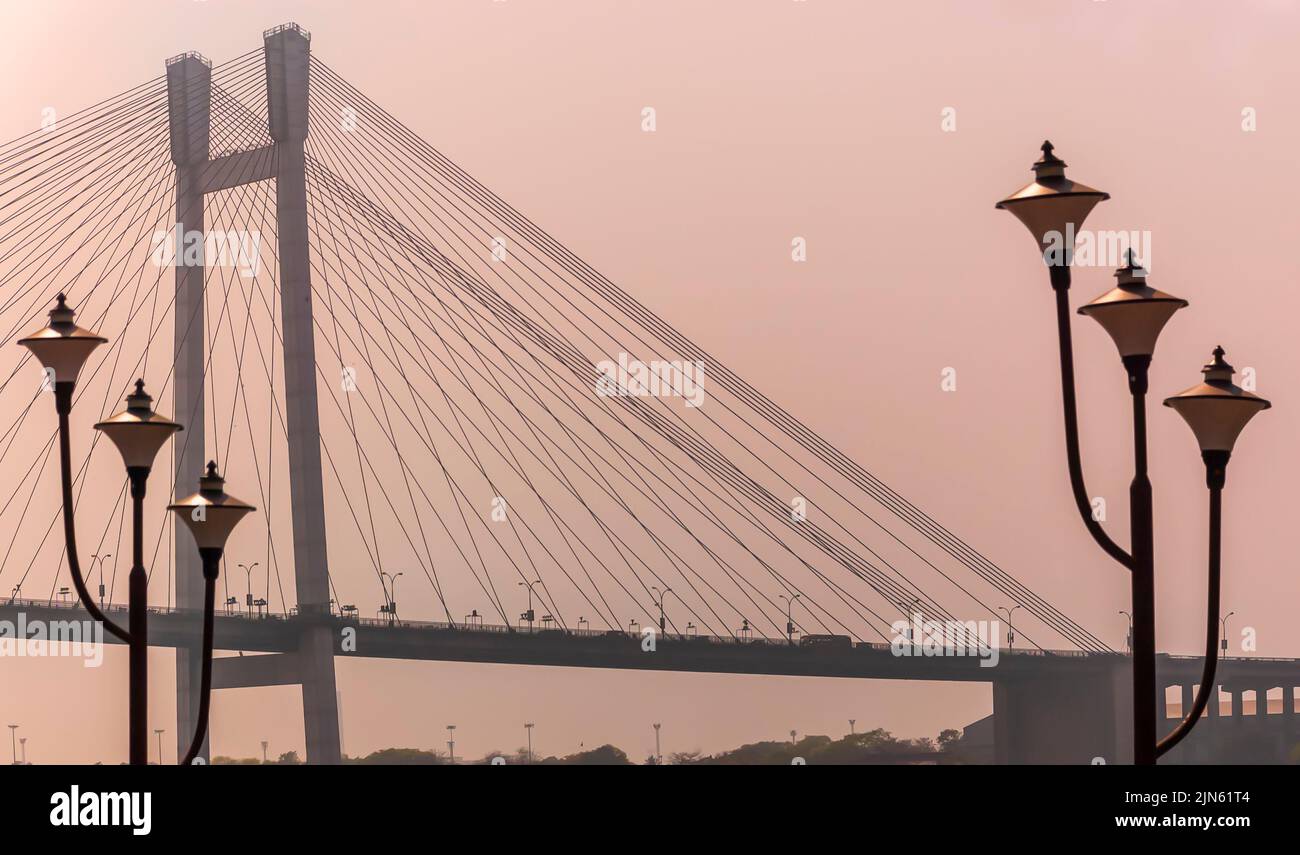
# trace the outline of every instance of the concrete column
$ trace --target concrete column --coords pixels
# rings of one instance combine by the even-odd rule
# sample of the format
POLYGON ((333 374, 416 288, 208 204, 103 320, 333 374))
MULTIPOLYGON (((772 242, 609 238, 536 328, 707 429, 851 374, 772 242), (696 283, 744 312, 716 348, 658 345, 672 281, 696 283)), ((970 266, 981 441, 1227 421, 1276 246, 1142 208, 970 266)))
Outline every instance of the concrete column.
MULTIPOLYGON (((292 23, 264 33, 270 134, 277 146, 277 227, 283 326, 286 415, 297 601, 300 615, 328 614, 328 559, 323 498, 310 270, 304 144, 308 131, 310 36, 292 23)), ((303 635, 299 649, 308 762, 333 764, 341 762, 333 655, 333 636, 328 625, 309 628, 303 635)))
POLYGON ((1285 681, 1282 686, 1282 730, 1284 746, 1288 751, 1296 738, 1294 687, 1285 681))
POLYGON ((1256 716, 1268 716, 1268 700, 1267 696, 1268 692, 1268 687, 1256 687, 1256 716))
MULTIPOLYGON (((167 60, 167 71, 171 156, 177 172, 175 228, 178 247, 175 272, 176 296, 174 315, 174 419, 186 428, 173 441, 176 495, 186 495, 195 489, 204 468, 205 443, 204 384, 205 336, 203 311, 205 267, 201 258, 197 263, 187 263, 183 252, 185 233, 205 233, 204 193, 199 175, 209 156, 211 64, 198 54, 189 53, 167 60)), ((196 728, 201 664, 200 635, 193 645, 176 649, 177 721, 175 732, 179 757, 188 751, 196 728)), ((176 605, 182 609, 203 609, 202 568, 197 550, 189 531, 178 525, 174 536, 176 605)), ((209 760, 206 740, 200 756, 209 760)))
POLYGON ((1185 684, 1179 687, 1181 691, 1180 706, 1180 713, 1178 717, 1180 720, 1186 717, 1190 712, 1193 705, 1193 686, 1189 684, 1185 684))

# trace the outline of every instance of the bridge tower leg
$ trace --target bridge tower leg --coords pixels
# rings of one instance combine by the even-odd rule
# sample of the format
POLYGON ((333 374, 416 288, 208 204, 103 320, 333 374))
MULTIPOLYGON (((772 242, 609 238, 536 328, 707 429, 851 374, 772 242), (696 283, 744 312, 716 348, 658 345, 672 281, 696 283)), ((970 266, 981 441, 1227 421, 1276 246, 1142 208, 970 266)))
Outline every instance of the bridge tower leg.
MULTIPOLYGON (((175 273, 176 297, 174 315, 174 419, 186 427, 173 443, 177 496, 188 493, 204 470, 205 446, 204 378, 205 338, 203 309, 205 268, 202 260, 190 266, 182 262, 181 247, 185 233, 205 232, 205 210, 201 171, 209 158, 211 65, 198 54, 190 53, 167 60, 167 72, 171 156, 176 168, 175 245, 177 249, 175 273)), ((177 757, 188 752, 197 723, 201 649, 197 635, 194 644, 176 649, 177 727, 177 757)), ((200 558, 190 537, 177 526, 174 542, 176 604, 179 608, 202 610, 204 597, 200 558)), ((200 756, 209 759, 206 740, 200 756)))
MULTIPOLYGON (((299 615, 329 615, 329 594, 310 274, 304 146, 308 130, 310 37, 295 25, 286 25, 267 32, 264 36, 270 134, 276 145, 277 226, 283 329, 286 412, 296 584, 299 615)), ((304 711, 308 762, 334 764, 341 762, 332 630, 327 622, 307 628, 301 637, 298 660, 304 711)))

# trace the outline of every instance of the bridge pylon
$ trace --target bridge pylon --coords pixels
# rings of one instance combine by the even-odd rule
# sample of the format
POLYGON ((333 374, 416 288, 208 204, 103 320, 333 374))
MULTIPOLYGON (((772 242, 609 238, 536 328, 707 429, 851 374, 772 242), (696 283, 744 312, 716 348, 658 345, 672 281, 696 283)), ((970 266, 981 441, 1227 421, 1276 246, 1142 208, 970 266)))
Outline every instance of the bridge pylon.
MULTIPOLYGON (((285 24, 263 33, 271 145, 212 159, 210 155, 211 64, 192 52, 167 60, 171 155, 176 168, 176 226, 179 234, 205 230, 205 195, 256 181, 275 179, 279 275, 282 310, 283 357, 296 590, 299 616, 329 615, 328 573, 312 312, 304 145, 308 131, 310 35, 295 24, 285 24)), ((214 661, 213 689, 298 683, 302 686, 307 762, 330 765, 341 761, 332 629, 326 620, 318 624, 305 620, 296 652, 214 661)), ((204 424, 205 346, 203 302, 205 267, 186 258, 176 266, 175 341, 175 419, 187 427, 174 445, 177 491, 197 481, 205 460, 204 424)), ((177 722, 178 756, 185 754, 197 718, 200 659, 197 644, 177 651, 177 722)), ((202 609, 203 592, 201 568, 190 537, 177 526, 174 545, 178 607, 202 609)), ((209 759, 206 742, 201 755, 209 759)))

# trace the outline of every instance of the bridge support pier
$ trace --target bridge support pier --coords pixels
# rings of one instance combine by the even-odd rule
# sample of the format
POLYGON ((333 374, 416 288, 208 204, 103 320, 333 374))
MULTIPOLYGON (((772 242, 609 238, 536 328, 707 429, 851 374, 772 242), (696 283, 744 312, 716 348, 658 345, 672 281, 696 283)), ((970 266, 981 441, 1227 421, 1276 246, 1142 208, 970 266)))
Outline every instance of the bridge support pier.
POLYGON ((994 709, 994 761, 999 764, 1089 764, 1100 761, 1108 764, 1131 763, 1133 759, 1131 667, 1127 660, 1117 660, 1115 665, 1085 676, 1075 675, 1060 678, 1006 679, 993 681, 994 709))
MULTIPOLYGON (((209 159, 211 65, 195 53, 167 61, 172 158, 177 170, 177 228, 203 233, 205 194, 262 180, 275 179, 279 272, 284 350, 285 401, 296 590, 299 615, 329 615, 330 609, 314 343, 304 145, 308 130, 310 36, 296 25, 286 24, 264 33, 269 132, 274 144, 257 150, 209 159)), ((201 264, 177 263, 175 324, 176 418, 187 429, 174 443, 178 493, 200 476, 205 459, 204 414, 205 337, 203 327, 205 267, 201 264)), ((333 637, 329 625, 306 622, 291 673, 302 686, 307 759, 311 763, 341 763, 333 637)), ((177 649, 177 727, 178 757, 188 750, 197 712, 199 657, 197 646, 177 649)), ((189 536, 177 527, 175 547, 178 607, 202 609, 203 583, 197 552, 189 536)), ((266 683, 241 683, 236 666, 224 666, 226 688, 266 683)))

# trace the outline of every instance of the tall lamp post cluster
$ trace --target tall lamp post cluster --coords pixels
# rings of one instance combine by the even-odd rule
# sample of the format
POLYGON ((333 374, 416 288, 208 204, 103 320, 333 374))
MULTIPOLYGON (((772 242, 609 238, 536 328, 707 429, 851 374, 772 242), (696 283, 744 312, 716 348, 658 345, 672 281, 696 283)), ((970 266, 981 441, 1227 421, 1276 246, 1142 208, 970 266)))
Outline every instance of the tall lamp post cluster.
MULTIPOLYGON (((20 340, 44 367, 46 382, 53 389, 58 421, 64 529, 69 568, 75 589, 86 611, 110 633, 129 646, 129 762, 133 765, 148 764, 147 685, 147 572, 143 564, 143 505, 147 482, 157 451, 183 427, 153 411, 151 397, 145 392, 143 380, 138 380, 125 410, 94 426, 114 443, 125 464, 133 505, 133 562, 128 581, 128 621, 125 629, 109 619, 95 603, 82 576, 76 543, 69 424, 78 375, 92 352, 108 339, 75 325, 75 314, 60 293, 47 326, 20 340)), ((199 714, 193 742, 182 764, 189 765, 199 753, 206 735, 210 693, 215 587, 225 543, 237 522, 255 508, 226 494, 215 463, 209 463, 197 493, 167 506, 190 531, 200 552, 205 584, 205 604, 203 622, 203 657, 199 714)))
POLYGON ((1157 704, 1152 490, 1147 471, 1146 400, 1149 368, 1158 336, 1173 314, 1188 303, 1147 285, 1145 273, 1130 250, 1126 266, 1116 271, 1117 286, 1077 310, 1098 322, 1113 339, 1125 368, 1132 400, 1135 474, 1130 488, 1131 545, 1127 552, 1111 539, 1094 516, 1081 471, 1068 292, 1071 284, 1072 242, 1092 208, 1110 195, 1066 178, 1065 163, 1054 154, 1051 142, 1043 143, 1041 157, 1033 166, 1034 180, 996 205, 1012 213, 1030 230, 1048 268, 1050 283, 1055 293, 1068 470, 1074 497, 1086 528, 1102 549, 1129 571, 1131 578, 1135 764, 1151 765, 1191 731, 1215 689, 1220 578, 1221 496, 1228 461, 1237 437, 1248 421, 1271 403, 1233 384, 1234 369, 1225 361, 1223 348, 1215 347, 1210 364, 1203 366, 1204 381, 1163 401, 1181 415, 1195 435, 1206 468, 1209 497, 1209 537, 1206 656, 1204 670, 1192 708, 1170 735, 1157 740, 1157 704))

